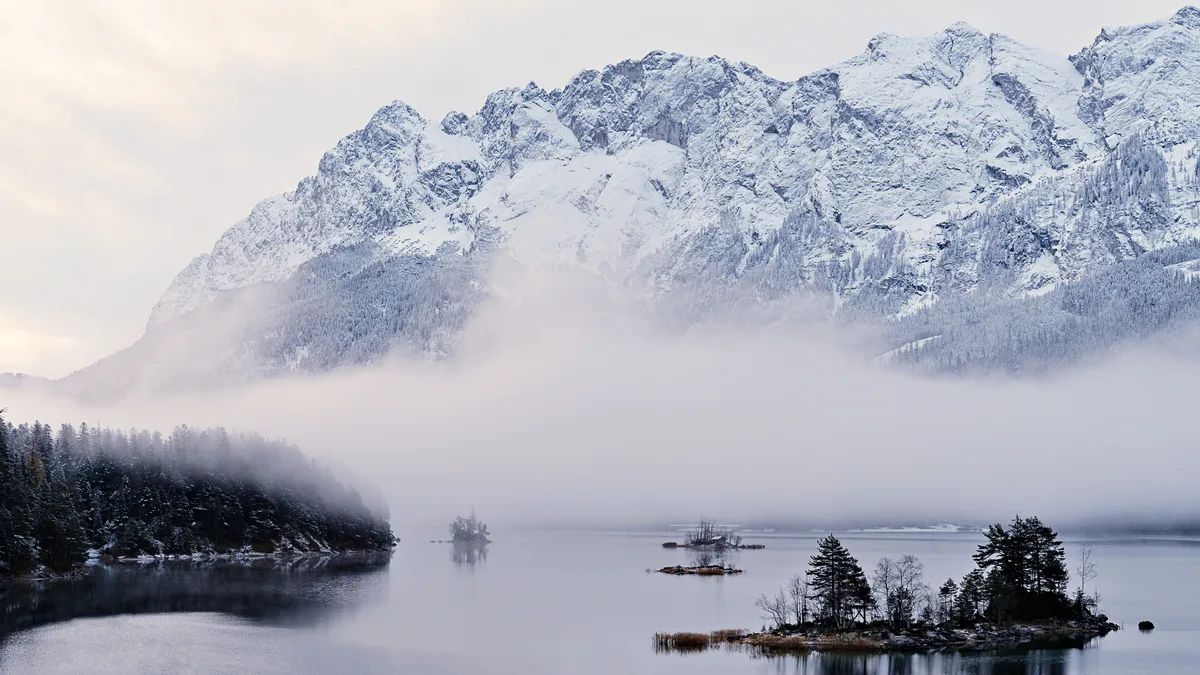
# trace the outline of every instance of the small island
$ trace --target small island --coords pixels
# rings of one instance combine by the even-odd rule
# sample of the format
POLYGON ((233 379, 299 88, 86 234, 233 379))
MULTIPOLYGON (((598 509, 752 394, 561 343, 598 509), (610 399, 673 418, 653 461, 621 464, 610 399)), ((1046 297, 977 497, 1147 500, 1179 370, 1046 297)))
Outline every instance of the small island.
POLYGON ((760 545, 744 545, 740 537, 735 534, 732 528, 717 526, 713 521, 702 519, 697 526, 688 530, 685 535, 685 543, 667 542, 663 544, 663 548, 680 548, 693 550, 691 564, 687 566, 678 565, 664 567, 657 570, 658 573, 680 576, 690 575, 701 576, 722 576, 740 574, 744 572, 725 563, 728 552, 748 548, 764 548, 760 545))
POLYGON ((458 516, 450 525, 451 542, 457 545, 471 545, 480 546, 492 543, 489 538, 490 534, 487 525, 477 519, 473 508, 468 518, 458 516))
POLYGON ((880 559, 870 579, 853 556, 833 534, 821 540, 805 574, 795 576, 773 596, 762 595, 756 603, 771 626, 759 632, 724 630, 707 633, 660 633, 653 637, 656 650, 691 652, 722 646, 747 649, 766 654, 811 651, 902 651, 973 650, 1041 644, 1069 644, 1078 646, 1120 628, 1097 610, 1095 597, 1087 595, 1086 584, 1096 577, 1090 546, 1081 547, 1076 570, 1078 585, 1072 597, 1067 594, 1069 576, 1064 548, 1055 532, 1036 518, 1015 518, 1007 528, 999 523, 990 527, 973 557, 976 567, 960 581, 949 579, 934 589, 924 582, 924 565, 914 556, 880 559))
POLYGON ((723 550, 741 550, 764 549, 766 545, 760 544, 744 544, 741 537, 731 528, 718 526, 714 521, 702 519, 697 526, 688 530, 685 534, 685 539, 683 543, 669 541, 662 544, 663 548, 707 549, 723 550))
POLYGON ((660 573, 679 576, 689 575, 706 576, 720 576, 740 574, 745 571, 721 564, 698 564, 690 566, 670 566, 662 568, 656 571, 660 573))

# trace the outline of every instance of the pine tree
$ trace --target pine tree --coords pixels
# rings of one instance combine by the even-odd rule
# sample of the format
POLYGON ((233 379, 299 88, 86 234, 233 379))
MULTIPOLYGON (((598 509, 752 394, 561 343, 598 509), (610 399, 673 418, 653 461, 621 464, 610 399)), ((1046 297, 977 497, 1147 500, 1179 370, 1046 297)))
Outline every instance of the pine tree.
POLYGON ((975 569, 966 575, 961 583, 956 603, 957 620, 961 623, 969 625, 977 622, 983 610, 986 597, 986 584, 983 572, 979 569, 975 569))
POLYGON ((938 596, 937 621, 941 623, 952 621, 955 616, 955 603, 959 591, 957 583, 951 578, 946 580, 938 590, 938 596))
POLYGON ((17 535, 15 518, 12 508, 17 489, 13 458, 8 443, 7 423, 3 419, 3 410, 0 410, 0 496, 4 497, 0 502, 0 575, 14 571, 11 567, 17 555, 16 549, 17 535))
POLYGON ((809 573, 816 602, 816 615, 818 620, 839 629, 847 627, 855 614, 860 614, 864 619, 871 603, 871 592, 864 573, 858 562, 841 543, 837 538, 831 534, 818 543, 818 553, 810 558, 809 573))
POLYGON ((1069 614, 1069 600, 1065 593, 1068 577, 1064 549, 1055 532, 1035 517, 1023 519, 1017 516, 1006 531, 1000 524, 992 525, 985 533, 987 541, 979 546, 974 558, 979 567, 987 573, 987 590, 989 598, 989 613, 995 621, 1002 622, 1012 618, 1035 619, 1059 618, 1069 614))

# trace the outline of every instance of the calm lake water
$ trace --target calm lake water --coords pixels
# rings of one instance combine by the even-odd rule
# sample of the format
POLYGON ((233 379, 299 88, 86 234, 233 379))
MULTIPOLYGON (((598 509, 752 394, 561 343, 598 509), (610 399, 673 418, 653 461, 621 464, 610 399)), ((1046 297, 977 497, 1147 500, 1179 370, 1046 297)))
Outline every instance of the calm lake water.
MULTIPOLYGON (((727 578, 674 577, 647 573, 646 569, 688 562, 687 551, 661 549, 662 534, 498 533, 483 558, 455 553, 450 545, 405 539, 386 565, 377 560, 292 564, 283 568, 226 566, 199 570, 187 564, 104 567, 82 581, 51 584, 37 592, 13 588, 0 595, 0 671, 3 675, 142 673, 400 673, 511 674, 612 673, 921 675, 934 673, 1096 675, 1200 673, 1200 539, 1093 540, 1103 611, 1126 628, 1081 649, 999 654, 908 656, 814 655, 764 659, 721 650, 689 655, 656 655, 651 639, 654 632, 758 627, 763 623, 753 603, 760 593, 773 592, 815 552, 816 537, 747 537, 748 542, 766 543, 766 550, 740 552, 733 561, 747 573, 727 578), (1141 634, 1135 626, 1142 619, 1154 620, 1157 630, 1141 634)), ((979 535, 940 534, 845 534, 841 539, 868 570, 880 557, 915 553, 925 564, 930 584, 967 573, 979 535)), ((1069 556, 1080 542, 1067 539, 1069 556)))

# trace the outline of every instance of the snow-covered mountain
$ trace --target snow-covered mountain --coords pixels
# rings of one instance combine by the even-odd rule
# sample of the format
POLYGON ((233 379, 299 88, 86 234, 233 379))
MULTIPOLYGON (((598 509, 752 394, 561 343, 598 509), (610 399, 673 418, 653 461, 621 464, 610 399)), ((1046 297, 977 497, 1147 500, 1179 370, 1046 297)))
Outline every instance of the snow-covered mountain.
POLYGON ((398 343, 418 352, 443 352, 485 291, 485 258, 500 251, 529 266, 577 266, 666 301, 685 316, 706 314, 725 290, 736 289, 758 300, 816 291, 841 312, 878 317, 908 317, 951 297, 1032 298, 1157 250, 1187 245, 1200 237, 1200 10, 1188 6, 1162 22, 1102 31, 1093 43, 1067 59, 961 23, 927 38, 874 37, 860 56, 793 81, 775 80, 748 64, 659 52, 578 75, 562 89, 547 91, 535 85, 493 93, 475 115, 452 113, 436 123, 398 100, 378 110, 364 128, 345 137, 292 192, 265 199, 176 277, 151 314, 145 339, 72 378, 130 378, 150 353, 207 346, 192 365, 247 377, 373 360, 398 343), (250 316, 223 310, 264 292, 271 298, 250 316))

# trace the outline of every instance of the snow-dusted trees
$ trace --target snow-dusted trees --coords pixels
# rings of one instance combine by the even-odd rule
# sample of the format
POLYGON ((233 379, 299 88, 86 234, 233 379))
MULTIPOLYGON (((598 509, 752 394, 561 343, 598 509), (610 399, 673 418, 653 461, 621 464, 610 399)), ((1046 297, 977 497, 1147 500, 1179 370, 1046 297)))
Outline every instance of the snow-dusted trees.
POLYGON ((896 353, 895 362, 919 370, 935 372, 969 372, 1000 371, 1034 373, 1101 354, 1127 341, 1142 341, 1200 320, 1200 276, 1181 271, 1179 265, 1200 258, 1200 245, 1189 245, 1147 253, 1131 261, 1117 264, 1036 298, 1011 299, 983 296, 945 299, 933 307, 885 326, 889 346, 913 345, 896 353))
POLYGON ((263 552, 282 550, 376 550, 390 547, 394 540, 383 511, 366 506, 361 496, 290 446, 251 436, 231 435, 220 429, 201 431, 181 427, 168 437, 141 431, 124 432, 63 425, 56 437, 46 424, 12 426, 0 419, 0 573, 22 573, 41 566, 62 572, 82 560, 88 548, 116 556, 188 554, 248 549, 263 552))

